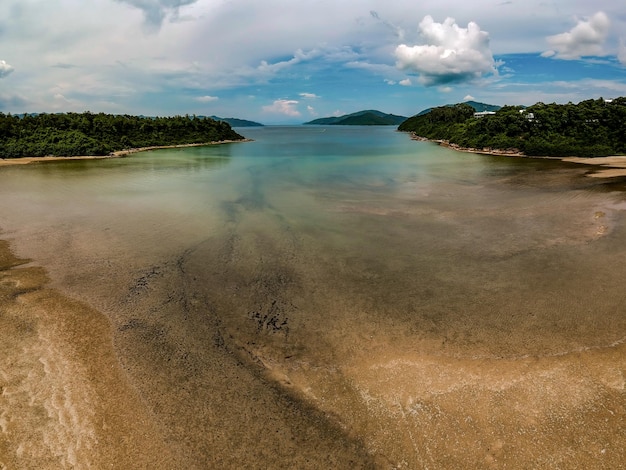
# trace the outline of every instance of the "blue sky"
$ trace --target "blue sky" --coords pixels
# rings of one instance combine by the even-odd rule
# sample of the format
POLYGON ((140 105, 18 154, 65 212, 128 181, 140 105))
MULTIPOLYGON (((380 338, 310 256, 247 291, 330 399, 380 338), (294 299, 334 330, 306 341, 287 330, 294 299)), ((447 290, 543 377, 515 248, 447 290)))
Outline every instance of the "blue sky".
POLYGON ((342 0, 3 0, 0 5, 0 113, 83 111, 155 115, 198 114, 249 119, 268 124, 300 123, 314 118, 371 109, 409 116, 429 107, 472 99, 493 104, 532 104, 536 102, 577 102, 589 98, 626 96, 626 4, 621 0, 437 0, 342 0))

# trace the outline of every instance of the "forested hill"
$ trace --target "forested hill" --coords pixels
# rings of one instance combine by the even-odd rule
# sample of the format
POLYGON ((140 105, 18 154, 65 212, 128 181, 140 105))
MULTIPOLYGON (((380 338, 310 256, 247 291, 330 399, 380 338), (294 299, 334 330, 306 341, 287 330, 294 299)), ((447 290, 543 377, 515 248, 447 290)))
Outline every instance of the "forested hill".
POLYGON ((336 117, 332 117, 320 118, 304 123, 306 125, 397 125, 405 121, 407 117, 384 113, 376 110, 365 110, 350 114, 336 117))
MULTIPOLYGON (((488 104, 474 101, 466 101, 463 103, 470 106, 477 112, 491 111, 495 111, 499 110, 502 106, 488 104)), ((427 108, 423 110, 417 115, 428 114, 433 108, 427 108)), ((446 107, 452 107, 456 106, 456 104, 447 104, 446 107)))
POLYGON ((24 115, 20 117, 0 113, 0 158, 34 157, 51 155, 60 156, 105 155, 117 150, 132 148, 214 142, 226 140, 241 140, 245 138, 235 132, 227 122, 193 116, 159 117, 145 117, 84 112, 78 113, 24 115))
POLYGON ((445 140, 462 147, 480 149, 518 150, 529 156, 573 156, 588 157, 626 154, 626 97, 610 100, 599 99, 583 101, 577 104, 550 104, 538 103, 530 107, 512 106, 504 106, 493 114, 475 116, 474 108, 466 104, 434 108, 428 113, 411 117, 399 126, 398 130, 410 132, 422 137, 435 140, 445 140))
POLYGON ((236 118, 224 118, 212 115, 210 118, 219 121, 224 121, 233 127, 263 127, 264 125, 258 122, 248 120, 236 118))

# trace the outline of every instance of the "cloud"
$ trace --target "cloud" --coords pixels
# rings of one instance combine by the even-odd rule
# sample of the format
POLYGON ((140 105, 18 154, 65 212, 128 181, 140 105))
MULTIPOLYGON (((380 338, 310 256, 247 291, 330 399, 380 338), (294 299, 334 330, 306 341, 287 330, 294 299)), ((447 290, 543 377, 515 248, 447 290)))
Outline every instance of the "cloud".
POLYGON ((485 74, 496 73, 495 62, 489 44, 489 36, 487 32, 481 31, 479 26, 473 22, 468 23, 467 29, 458 26, 453 18, 446 18, 443 23, 436 23, 431 16, 426 16, 419 24, 420 35, 425 39, 426 44, 411 46, 404 44, 399 45, 395 50, 396 64, 397 68, 419 74, 419 81, 426 86, 439 85, 469 80, 478 78, 485 74))
POLYGON ((273 63, 269 63, 265 60, 262 60, 260 64, 257 68, 258 71, 265 73, 276 73, 291 66, 313 59, 321 55, 321 50, 315 49, 306 52, 299 48, 290 59, 273 63))
POLYGON ((371 17, 380 22, 391 30, 397 35, 400 40, 403 40, 405 35, 404 30, 400 27, 386 20, 382 19, 377 11, 371 10, 370 13, 371 17))
POLYGON ((8 95, 0 93, 0 109, 11 108, 25 108, 28 104, 28 100, 20 96, 14 95, 8 95))
POLYGON ((400 81, 399 84, 403 86, 410 86, 412 85, 412 81, 408 78, 407 78, 400 81))
POLYGON ((0 60, 0 78, 3 78, 7 76, 14 71, 14 68, 4 60, 0 60))
POLYGON ((475 100, 475 96, 474 98, 473 96, 468 94, 469 95, 466 95, 463 99, 463 101, 473 101, 475 100))
POLYGON ((264 112, 280 114, 295 117, 301 114, 296 107, 300 101, 294 100, 290 100, 280 99, 274 101, 272 105, 263 106, 263 110, 264 112))
POLYGON ((547 41, 553 49, 543 53, 542 57, 553 57, 561 59, 578 59, 584 56, 605 55, 603 51, 603 46, 609 33, 610 21, 608 17, 604 12, 601 11, 596 13, 586 21, 582 20, 578 21, 577 25, 567 32, 547 37, 547 41))
POLYGON ((206 96, 202 96, 195 98, 195 100, 202 103, 206 103, 219 100, 219 98, 215 96, 205 95, 206 96))
POLYGON ((309 93, 303 92, 299 94, 302 98, 307 99, 315 99, 319 98, 319 96, 313 93, 309 93))
POLYGON ((146 25, 151 29, 159 29, 168 14, 174 18, 178 18, 179 9, 183 6, 192 4, 197 2, 199 0, 116 0, 119 2, 128 4, 141 10, 144 14, 146 25))
POLYGON ((626 66, 626 42, 623 38, 621 39, 620 40, 620 44, 617 57, 620 62, 624 65, 626 66))
POLYGON ((307 110, 311 116, 317 116, 318 114, 314 108, 312 106, 308 105, 307 108, 307 110))
POLYGON ((365 70, 372 73, 380 75, 392 75, 394 72, 397 73, 397 69, 391 65, 384 64, 380 63, 373 63, 362 61, 351 61, 344 64, 345 67, 365 70))
POLYGON ((61 69, 65 69, 67 70, 77 68, 77 66, 72 64, 64 63, 58 63, 53 65, 50 67, 61 69))

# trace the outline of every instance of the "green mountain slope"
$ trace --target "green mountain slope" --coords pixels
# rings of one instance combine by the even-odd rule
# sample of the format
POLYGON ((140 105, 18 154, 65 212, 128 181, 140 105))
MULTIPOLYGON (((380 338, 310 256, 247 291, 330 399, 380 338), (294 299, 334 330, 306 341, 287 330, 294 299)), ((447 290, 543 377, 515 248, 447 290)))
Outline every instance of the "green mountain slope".
POLYGON ((193 116, 155 117, 146 117, 123 115, 95 114, 86 112, 81 113, 37 114, 24 115, 20 117, 0 113, 0 158, 17 158, 27 156, 34 157, 51 155, 58 156, 102 155, 118 150, 133 148, 214 142, 226 140, 240 140, 245 139, 233 130, 227 122, 193 116))
POLYGON ((377 110, 365 110, 337 117, 329 117, 316 119, 303 124, 307 125, 398 125, 407 119, 407 117, 384 113, 377 110))
MULTIPOLYGON (((476 112, 493 111, 495 112, 501 108, 501 106, 488 104, 474 101, 467 101, 463 103, 472 107, 476 112)), ((433 108, 426 108, 416 115, 421 115, 429 113, 433 108)), ((448 104, 443 106, 452 107, 458 105, 456 104, 448 104)))
POLYGON ((253 121, 243 119, 233 118, 224 118, 216 116, 211 116, 211 119, 218 121, 223 121, 227 123, 232 127, 259 127, 264 126, 263 124, 253 121))
POLYGON ((434 108, 428 113, 415 115, 402 123, 398 129, 432 140, 444 140, 464 148, 520 151, 527 155, 560 157, 569 156, 590 157, 626 154, 626 97, 609 100, 600 99, 583 101, 577 104, 551 104, 537 103, 530 107, 514 106, 504 106, 493 114, 480 117, 474 116, 475 108, 466 103, 434 108))

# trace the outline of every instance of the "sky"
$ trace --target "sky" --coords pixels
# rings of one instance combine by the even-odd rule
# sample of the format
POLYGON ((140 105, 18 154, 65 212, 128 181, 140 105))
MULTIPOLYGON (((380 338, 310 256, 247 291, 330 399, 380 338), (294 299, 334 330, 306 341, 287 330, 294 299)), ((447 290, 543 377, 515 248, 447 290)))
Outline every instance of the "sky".
POLYGON ((193 114, 248 119, 267 124, 298 124, 315 118, 373 109, 409 117, 429 107, 472 100, 499 105, 530 105, 537 102, 560 103, 626 96, 626 2, 620 0, 327 0, 1 0, 0 5, 0 113, 83 112, 161 116, 193 114))

